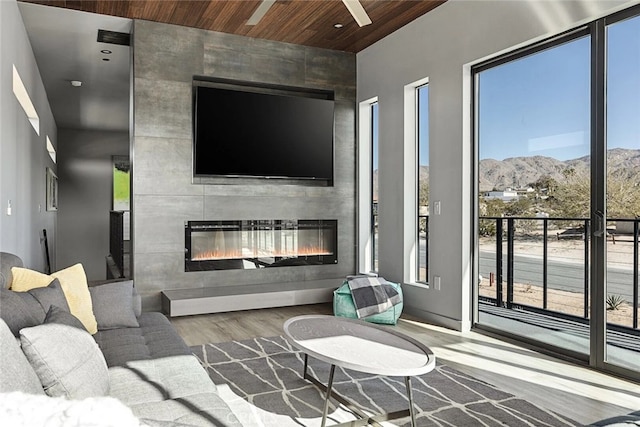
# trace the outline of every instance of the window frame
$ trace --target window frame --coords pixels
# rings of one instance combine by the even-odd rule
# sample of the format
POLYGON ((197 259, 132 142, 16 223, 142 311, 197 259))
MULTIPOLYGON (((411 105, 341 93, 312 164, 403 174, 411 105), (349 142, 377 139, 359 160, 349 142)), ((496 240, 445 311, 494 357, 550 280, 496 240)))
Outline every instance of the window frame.
POLYGON ((372 146, 373 128, 372 105, 378 103, 378 96, 359 102, 358 115, 358 219, 358 263, 357 268, 360 273, 370 274, 374 272, 373 248, 372 219, 372 182, 373 178, 372 173, 372 167, 373 159, 372 146))
MULTIPOLYGON (((422 84, 415 86, 415 135, 416 157, 416 171, 415 175, 416 185, 416 238, 415 283, 429 285, 429 240, 428 235, 429 215, 427 215, 426 224, 427 229, 426 240, 426 261, 425 265, 426 271, 426 276, 424 280, 420 280, 420 152, 420 122, 421 113, 420 96, 420 90, 425 88, 429 89, 429 80, 422 81, 422 84)), ((426 108, 428 121, 429 115, 429 103, 428 105, 429 95, 427 91, 427 103, 426 108)), ((429 132, 429 128, 427 124, 427 133, 429 132)), ((427 152, 429 149, 429 144, 427 144, 427 152)))

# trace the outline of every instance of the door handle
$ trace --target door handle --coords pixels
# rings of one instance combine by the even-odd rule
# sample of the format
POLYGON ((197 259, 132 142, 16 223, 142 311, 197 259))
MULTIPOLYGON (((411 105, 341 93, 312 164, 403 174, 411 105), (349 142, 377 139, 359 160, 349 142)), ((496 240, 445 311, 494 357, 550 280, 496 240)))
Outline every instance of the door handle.
POLYGON ((605 232, 604 219, 604 215, 602 211, 598 210, 595 213, 595 225, 593 233, 594 238, 595 237, 601 237, 603 236, 605 232))

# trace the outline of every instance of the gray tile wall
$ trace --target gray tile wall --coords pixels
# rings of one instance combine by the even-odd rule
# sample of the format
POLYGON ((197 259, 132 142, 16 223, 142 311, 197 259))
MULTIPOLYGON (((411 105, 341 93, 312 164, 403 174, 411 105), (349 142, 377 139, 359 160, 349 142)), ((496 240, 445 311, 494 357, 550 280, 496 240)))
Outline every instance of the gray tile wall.
POLYGON ((355 129, 356 62, 353 54, 243 37, 145 21, 134 21, 134 130, 132 148, 133 194, 133 270, 136 286, 143 296, 145 310, 160 310, 160 290, 173 289, 264 284, 275 290, 279 285, 303 289, 313 287, 314 280, 326 287, 322 280, 335 278, 335 288, 345 276, 353 273, 356 267, 356 158, 355 129), (192 179, 191 162, 192 124, 192 80, 195 75, 336 91, 335 130, 335 179, 333 187, 314 187, 284 183, 223 180, 217 184, 195 184, 192 179), (273 219, 306 219, 337 219, 339 230, 339 261, 337 265, 184 273, 184 222, 188 220, 273 219))

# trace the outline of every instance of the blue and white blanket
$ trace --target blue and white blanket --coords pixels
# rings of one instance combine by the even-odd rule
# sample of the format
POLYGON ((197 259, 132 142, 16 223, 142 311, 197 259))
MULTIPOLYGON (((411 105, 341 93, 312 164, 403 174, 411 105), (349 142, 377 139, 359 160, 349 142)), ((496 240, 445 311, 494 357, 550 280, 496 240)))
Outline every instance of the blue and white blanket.
POLYGON ((388 282, 383 278, 379 277, 359 276, 350 276, 346 278, 352 295, 358 318, 362 318, 383 312, 401 302, 401 297, 396 289, 388 282))

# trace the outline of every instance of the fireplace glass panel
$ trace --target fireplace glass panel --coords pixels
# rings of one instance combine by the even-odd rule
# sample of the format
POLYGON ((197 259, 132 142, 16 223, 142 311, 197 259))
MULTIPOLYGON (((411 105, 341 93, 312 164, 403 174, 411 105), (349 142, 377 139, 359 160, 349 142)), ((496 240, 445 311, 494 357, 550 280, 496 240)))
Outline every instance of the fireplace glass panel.
POLYGON ((337 237, 337 220, 248 220, 246 221, 191 221, 186 223, 185 232, 185 271, 193 271, 230 269, 247 269, 284 266, 331 264, 337 263, 336 241, 337 237))

